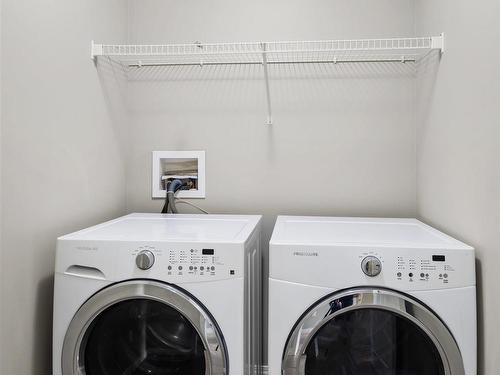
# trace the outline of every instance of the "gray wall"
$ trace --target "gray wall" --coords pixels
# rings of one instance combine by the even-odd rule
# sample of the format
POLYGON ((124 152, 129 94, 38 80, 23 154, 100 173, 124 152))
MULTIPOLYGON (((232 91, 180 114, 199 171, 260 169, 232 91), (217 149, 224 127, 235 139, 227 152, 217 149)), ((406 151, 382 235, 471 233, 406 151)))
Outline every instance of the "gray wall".
POLYGON ((55 238, 59 235, 131 211, 159 211, 162 203, 150 199, 150 151, 155 150, 179 150, 202 149, 207 151, 207 199, 195 202, 213 212, 264 213, 267 240, 277 213, 340 215, 417 216, 477 247, 480 319, 480 374, 494 374, 500 366, 497 339, 500 332, 495 320, 500 312, 494 267, 499 261, 500 225, 500 161, 498 48, 493 50, 499 39, 499 6, 496 1, 473 2, 444 0, 333 0, 245 1, 241 0, 185 1, 161 0, 55 1, 3 0, 1 16, 0 187, 0 304, 0 374, 49 374, 50 368, 52 281, 55 238), (116 65, 102 64, 97 75, 88 57, 88 41, 155 43, 209 41, 385 37, 436 34, 447 31, 447 52, 439 65, 434 54, 423 64, 417 82, 411 76, 411 69, 402 65, 352 65, 275 68, 271 70, 275 125, 265 126, 264 89, 260 67, 147 70, 126 86, 116 65))
POLYGON ((479 374, 496 375, 500 368, 499 322, 500 310, 498 287, 498 265, 500 261, 500 95, 500 47, 500 3, 496 0, 477 2, 462 0, 422 0, 417 2, 416 14, 418 34, 425 34, 446 31, 446 51, 437 71, 433 65, 424 65, 419 79, 418 178, 418 212, 424 220, 473 245, 477 250, 477 269, 479 320, 479 374))
POLYGON ((89 43, 92 38, 117 42, 126 40, 126 2, 120 0, 54 1, 4 0, 1 17, 2 81, 1 155, 2 165, 1 188, 3 205, 1 215, 3 237, 0 264, 2 313, 0 343, 3 347, 0 374, 33 374, 46 375, 51 373, 51 337, 52 287, 55 241, 57 236, 124 213, 125 209, 125 171, 119 140, 123 137, 118 133, 121 125, 114 123, 106 91, 101 87, 109 73, 105 71, 98 76, 90 59, 89 43))
MULTIPOLYGON (((129 85, 129 106, 131 113, 131 138, 127 182, 127 207, 129 211, 159 211, 162 202, 150 200, 151 150, 207 150, 207 198, 199 204, 214 212, 261 212, 270 216, 281 213, 412 216, 415 212, 416 201, 415 133, 414 120, 414 80, 410 77, 411 69, 397 64, 390 67, 374 64, 369 66, 341 66, 271 67, 271 87, 276 123, 271 127, 265 126, 266 110, 261 67, 220 67, 152 69, 136 77, 129 85)), ((220 0, 209 2, 189 1, 142 0, 130 2, 130 40, 143 43, 318 39, 380 36, 413 35, 413 1, 387 0, 374 2, 366 0, 349 1, 301 0, 270 2, 266 1, 220 0)))
MULTIPOLYGON (((415 114, 414 81, 410 76, 411 68, 396 64, 390 67, 374 64, 346 66, 272 67, 270 72, 275 125, 265 126, 266 110, 261 67, 220 67, 152 69, 134 77, 129 86, 130 130, 131 140, 127 165, 127 210, 159 212, 162 202, 152 200, 150 190, 151 150, 207 150, 207 198, 197 203, 212 212, 239 212, 262 213, 266 214, 266 235, 270 234, 275 214, 373 215, 413 216, 416 209, 415 114)), ((380 36, 413 35, 413 2, 396 0, 371 1, 367 0, 343 1, 308 0, 274 1, 219 0, 210 2, 150 0, 131 0, 129 22, 131 42, 143 43, 318 39, 380 36)))
MULTIPOLYGON (((1 46, 2 24, 2 5, 3 0, 0 0, 0 297, 2 297, 1 291, 2 291, 3 280, 2 275, 3 271, 2 262, 2 255, 3 251, 2 242, 2 198, 1 200, 2 194, 2 153, 2 99, 2 91, 1 93, 2 81, 1 75, 2 69, 2 50, 1 46)), ((3 361, 3 343, 1 338, 3 337, 2 326, 3 304, 2 300, 4 299, 0 298, 0 365, 3 361)), ((1 364, 0 366, 0 375, 1 373, 1 364)))
MULTIPOLYGON (((264 244, 269 240, 276 214, 388 216, 415 216, 416 210, 415 81, 411 67, 400 64, 344 65, 274 66, 270 68, 272 97, 275 123, 270 127, 265 125, 266 111, 261 66, 144 69, 129 82, 130 140, 127 167, 127 211, 159 212, 163 202, 151 199, 151 150, 206 150, 206 199, 194 202, 214 213, 264 213, 264 244)), ((129 5, 129 37, 131 42, 144 43, 291 40, 410 36, 414 33, 413 0, 383 0, 375 2, 368 0, 310 0, 264 1, 230 0, 200 1, 130 0, 129 5)), ((183 212, 191 211, 182 206, 183 212)))

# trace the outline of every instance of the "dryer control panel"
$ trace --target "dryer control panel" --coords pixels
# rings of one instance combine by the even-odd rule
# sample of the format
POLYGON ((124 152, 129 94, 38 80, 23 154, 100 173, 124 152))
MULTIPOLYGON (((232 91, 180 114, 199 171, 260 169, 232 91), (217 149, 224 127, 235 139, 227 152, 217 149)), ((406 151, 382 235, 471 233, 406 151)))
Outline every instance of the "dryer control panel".
POLYGON ((408 291, 415 290, 429 290, 455 288, 475 285, 475 264, 474 251, 470 249, 456 249, 406 248, 388 247, 342 246, 332 247, 322 246, 286 245, 276 245, 271 248, 270 277, 276 279, 303 284, 339 288, 347 288, 355 286, 374 285, 408 291))
POLYGON ((472 252, 424 249, 415 250, 405 249, 379 249, 375 250, 361 251, 358 255, 361 271, 371 280, 375 283, 379 280, 392 285, 410 289, 445 288, 451 286, 457 286, 465 280, 471 273, 471 261, 463 261, 469 259, 472 252))
MULTIPOLYGON (((440 253, 421 255, 416 251, 413 255, 389 255, 392 264, 388 264, 384 269, 386 277, 393 278, 401 282, 416 283, 420 282, 430 284, 447 284, 456 276, 456 261, 453 256, 440 253), (392 272, 392 275, 387 275, 388 272, 392 272)), ((361 261, 361 269, 368 277, 377 277, 382 271, 382 265, 386 262, 386 258, 381 251, 370 251, 363 252, 358 256, 361 261)))
POLYGON ((356 286, 378 286, 407 291, 444 289, 475 286, 475 257, 473 248, 415 219, 326 217, 303 217, 279 216, 270 241, 269 256, 269 278, 310 285, 341 289, 356 286))
POLYGON ((395 276, 399 281, 429 283, 437 283, 448 284, 456 275, 456 269, 453 263, 453 257, 444 255, 445 254, 437 253, 426 257, 410 256, 398 256, 395 260, 395 276))

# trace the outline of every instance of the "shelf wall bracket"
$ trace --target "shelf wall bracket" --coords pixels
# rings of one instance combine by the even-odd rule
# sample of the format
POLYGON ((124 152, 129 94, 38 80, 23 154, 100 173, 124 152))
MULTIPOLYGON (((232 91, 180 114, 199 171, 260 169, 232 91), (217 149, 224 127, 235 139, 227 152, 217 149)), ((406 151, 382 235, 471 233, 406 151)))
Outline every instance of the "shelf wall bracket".
POLYGON ((273 125, 272 108, 270 86, 268 69, 267 52, 267 46, 266 42, 261 44, 262 52, 262 62, 264 74, 266 94, 267 106, 267 119, 266 124, 268 125, 273 125))
POLYGON ((440 36, 431 37, 431 48, 434 49, 439 49, 441 55, 444 54, 445 50, 445 34, 441 32, 440 36))
POLYGON ((91 42, 91 58, 95 63, 97 60, 97 56, 102 56, 103 54, 103 48, 102 44, 96 44, 93 39, 91 42))

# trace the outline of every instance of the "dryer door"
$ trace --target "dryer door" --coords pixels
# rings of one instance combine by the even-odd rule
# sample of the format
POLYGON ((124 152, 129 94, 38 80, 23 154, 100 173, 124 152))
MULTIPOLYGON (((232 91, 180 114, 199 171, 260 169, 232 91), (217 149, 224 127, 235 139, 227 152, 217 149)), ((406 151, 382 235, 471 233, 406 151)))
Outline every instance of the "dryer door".
POLYGON ((154 281, 135 280, 114 285, 102 290, 89 299, 77 312, 71 322, 65 337, 62 356, 62 375, 181 375, 185 374, 200 375, 226 375, 228 367, 226 350, 222 335, 213 319, 197 301, 186 293, 172 286, 154 281))
POLYGON ((319 302, 303 315, 292 331, 285 348, 282 368, 284 375, 342 375, 346 374, 367 375, 465 375, 461 354, 453 337, 447 328, 435 314, 423 305, 407 296, 389 290, 364 288, 351 290, 332 295, 319 302))

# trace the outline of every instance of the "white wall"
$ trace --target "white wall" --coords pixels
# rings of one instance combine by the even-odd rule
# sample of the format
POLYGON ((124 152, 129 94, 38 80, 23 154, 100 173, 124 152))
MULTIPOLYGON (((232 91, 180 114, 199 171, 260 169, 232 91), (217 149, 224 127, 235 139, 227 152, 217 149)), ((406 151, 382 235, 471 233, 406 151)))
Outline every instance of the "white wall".
POLYGON ((465 241, 477 249, 479 328, 479 374, 491 375, 497 374, 500 367, 499 324, 500 309, 497 266, 500 261, 500 74, 499 68, 500 58, 500 3, 496 0, 477 2, 461 0, 419 0, 416 9, 417 33, 424 34, 446 31, 446 51, 436 71, 431 64, 422 71, 419 87, 418 175, 418 212, 424 220, 465 241))
POLYGON ((55 0, 48 2, 24 0, 4 0, 1 15, 2 37, 1 41, 2 91, 1 145, 2 175, 2 249, 0 262, 2 314, 0 343, 3 347, 0 374, 35 374, 46 375, 51 373, 51 325, 52 283, 56 236, 122 214, 125 209, 124 168, 120 145, 122 124, 116 124, 107 91, 101 87, 109 72, 103 71, 99 77, 90 58, 89 43, 92 38, 114 42, 123 42, 126 38, 126 2, 119 0, 91 0, 81 1, 55 0))

